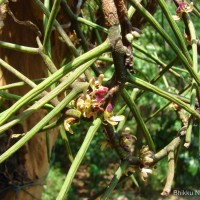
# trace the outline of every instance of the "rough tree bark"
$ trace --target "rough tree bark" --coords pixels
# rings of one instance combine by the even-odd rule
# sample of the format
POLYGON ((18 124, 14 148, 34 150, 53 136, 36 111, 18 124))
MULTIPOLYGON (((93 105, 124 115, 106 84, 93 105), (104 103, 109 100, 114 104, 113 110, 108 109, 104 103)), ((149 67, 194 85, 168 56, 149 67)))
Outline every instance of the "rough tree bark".
MULTIPOLYGON (((24 199, 28 200, 33 199, 40 199, 47 174, 49 165, 48 158, 46 133, 41 132, 31 139, 26 145, 5 162, 0 165, 0 199, 8 200, 17 199, 24 199)), ((39 55, 33 55, 2 48, 0 48, 0 58, 8 63, 26 76, 31 79, 35 79, 47 77, 47 68, 39 55)), ((37 47, 36 38, 36 33, 29 27, 16 23, 8 13, 4 23, 5 24, 2 30, 0 30, 0 40, 22 45, 33 47, 37 47)), ((36 5, 33 4, 33 1, 19 0, 17 1, 9 2, 9 7, 13 14, 18 20, 23 21, 28 20, 35 24, 42 30, 42 15, 36 5)), ((32 115, 21 125, 16 125, 10 130, 6 132, 6 136, 0 139, 1 146, 0 149, 0 153, 2 153, 17 140, 12 138, 12 133, 25 133, 33 127, 45 114, 45 110, 40 109, 32 115)), ((55 65, 59 63, 60 58, 66 51, 66 46, 56 38, 51 41, 54 45, 55 52, 53 52, 55 65)), ((0 65, 0 86, 20 81, 16 76, 1 68, 0 65)), ((49 149, 51 151, 58 134, 57 128, 47 132, 49 139, 49 149)), ((23 86, 18 88, 10 89, 8 92, 22 96, 31 89, 29 86, 23 86)), ((8 108, 13 103, 10 101, 5 101, 3 106, 8 108)), ((69 3, 73 3, 70 0, 69 3)))

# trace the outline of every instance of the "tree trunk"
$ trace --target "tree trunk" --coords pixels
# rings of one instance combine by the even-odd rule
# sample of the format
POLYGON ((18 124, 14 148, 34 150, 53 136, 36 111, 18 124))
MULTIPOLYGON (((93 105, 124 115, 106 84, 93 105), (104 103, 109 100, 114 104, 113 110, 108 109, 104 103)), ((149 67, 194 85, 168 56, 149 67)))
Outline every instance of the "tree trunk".
MULTIPOLYGON (((10 158, 0 165, 0 199, 7 200, 17 199, 21 200, 40 199, 47 174, 49 166, 47 149, 51 151, 57 137, 58 132, 57 128, 46 132, 39 133, 34 137, 16 153, 10 158), (49 142, 49 148, 46 147, 49 142), (49 137, 46 137, 47 133, 49 137)), ((0 47, 0 58, 8 63, 26 76, 31 79, 35 79, 47 77, 47 68, 39 55, 33 55, 15 51, 0 47)), ((0 32, 0 40, 17 44, 33 47, 37 47, 36 38, 36 34, 30 27, 19 24, 8 13, 4 22, 4 26, 0 32)), ((33 6, 32 1, 20 0, 14 2, 9 2, 9 7, 13 14, 18 20, 23 21, 28 20, 35 24, 42 30, 42 15, 38 10, 36 6, 33 6)), ((16 125, 10 130, 6 131, 5 137, 1 137, 0 142, 1 142, 0 153, 2 153, 20 138, 13 138, 11 134, 21 133, 25 133, 29 130, 39 121, 44 117, 46 111, 41 109, 40 109, 24 121, 23 125, 16 125)), ((15 75, 1 68, 0 69, 0 86, 20 81, 15 75)), ((52 44, 56 45, 56 54, 58 59, 54 61, 57 65, 59 58, 66 49, 65 45, 57 40, 52 40, 52 44)), ((8 92, 22 96, 28 92, 31 88, 28 86, 21 87, 10 89, 8 92)), ((13 102, 6 100, 3 102, 4 110, 10 106, 13 102)))

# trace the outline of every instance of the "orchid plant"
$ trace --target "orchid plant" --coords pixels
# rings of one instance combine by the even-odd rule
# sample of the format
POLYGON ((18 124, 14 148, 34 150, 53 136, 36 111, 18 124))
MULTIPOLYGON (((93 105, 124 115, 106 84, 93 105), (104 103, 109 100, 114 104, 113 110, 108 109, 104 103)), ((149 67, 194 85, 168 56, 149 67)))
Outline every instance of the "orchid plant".
MULTIPOLYGON (((156 164, 168 156, 168 174, 166 174, 166 183, 160 195, 166 196, 171 194, 175 174, 176 159, 180 158, 181 147, 189 150, 193 143, 197 146, 200 129, 195 127, 200 127, 200 83, 198 61, 200 47, 197 28, 193 22, 192 17, 200 18, 199 10, 195 2, 176 0, 172 1, 176 8, 172 14, 168 6, 172 2, 161 0, 127 0, 82 0, 73 1, 63 0, 45 1, 34 0, 29 3, 25 1, 17 1, 0 0, 0 57, 0 65, 4 70, 0 71, 2 84, 0 88, 0 129, 2 146, 0 158, 0 163, 3 170, 0 175, 7 181, 4 185, 9 187, 9 191, 14 190, 13 197, 21 195, 27 186, 27 194, 35 190, 33 182, 45 177, 49 169, 49 163, 52 147, 59 133, 66 147, 67 159, 70 163, 68 172, 57 196, 58 200, 66 199, 78 169, 95 137, 104 137, 104 140, 95 146, 104 152, 110 147, 113 153, 117 158, 119 166, 109 184, 91 198, 108 199, 119 182, 130 179, 138 188, 139 184, 136 179, 148 182, 148 177, 154 175, 156 164), (27 166, 31 166, 32 160, 28 160, 34 138, 38 138, 41 152, 47 152, 42 160, 46 160, 46 167, 41 167, 42 178, 35 175, 35 179, 28 177, 32 172, 23 173, 27 166), (84 139, 75 156, 73 156, 70 137, 80 136, 78 132, 68 138, 68 133, 72 134, 76 132, 75 126, 81 121, 90 123, 90 127, 84 127, 84 139), (166 121, 171 119, 171 112, 176 116, 173 124, 180 124, 179 131, 174 127, 176 134, 167 127, 166 135, 170 133, 171 141, 159 141, 158 133, 163 127, 166 121), (26 72, 35 70, 35 66, 41 65, 40 71, 45 77, 36 80, 29 78, 17 68, 23 64, 26 72), (11 28, 15 25, 24 27, 18 30, 25 28, 30 31, 35 42, 29 42, 24 35, 16 35, 11 28), (16 60, 16 67, 12 59, 12 51, 24 53, 25 58, 37 55, 38 64, 21 59, 16 60), (170 29, 170 34, 163 28, 160 18, 154 16, 157 9, 161 9, 167 25, 170 29), (16 10, 23 2, 30 10, 31 20, 16 10), (149 48, 154 42, 146 36, 154 33, 159 36, 158 48, 149 48), (7 84, 10 80, 3 71, 8 71, 18 78, 21 82, 7 84), (167 119, 163 120, 156 129, 153 119, 162 118, 162 113, 167 113, 167 119), (36 117, 39 109, 45 112, 42 118, 36 117), (32 126, 28 126, 30 118, 38 121, 32 126), (185 32, 180 29, 176 20, 184 26, 185 32), (149 32, 145 35, 143 31, 148 23, 149 32), (23 89, 24 84, 28 86, 27 91, 23 89), (22 39, 24 43, 19 44, 18 40, 22 39), (14 88, 17 94, 11 93, 14 88), (18 173, 17 179, 15 175, 16 169, 18 173), (10 162, 14 158, 16 162, 10 162), (7 169, 11 170, 7 174, 7 169), (21 175, 26 175, 26 179, 21 175), (11 163, 11 167, 7 166, 11 163)), ((37 165, 40 159, 33 156, 37 165)), ((1 192, 8 189, 1 187, 1 192)), ((34 174, 38 171, 34 168, 34 174)))

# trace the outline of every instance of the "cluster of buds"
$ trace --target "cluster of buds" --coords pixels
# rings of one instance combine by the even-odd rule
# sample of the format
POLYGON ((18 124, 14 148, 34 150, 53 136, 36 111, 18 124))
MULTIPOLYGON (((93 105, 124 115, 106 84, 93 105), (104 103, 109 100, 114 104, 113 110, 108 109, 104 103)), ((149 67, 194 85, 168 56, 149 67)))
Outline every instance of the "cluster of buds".
POLYGON ((90 117, 96 118, 99 112, 103 112, 104 110, 103 105, 104 107, 105 100, 104 98, 108 91, 108 88, 103 86, 102 87, 102 83, 104 76, 102 73, 98 78, 98 80, 95 80, 95 78, 92 78, 90 81, 90 86, 92 90, 91 91, 88 89, 82 93, 80 97, 77 100, 75 105, 77 109, 78 110, 82 113, 83 117, 88 118, 92 118, 90 117))
POLYGON ((119 116, 114 116, 113 111, 114 108, 112 104, 110 103, 107 104, 106 109, 105 106, 106 100, 106 96, 108 92, 109 88, 102 85, 102 84, 104 76, 105 75, 101 74, 96 81, 93 77, 90 81, 90 86, 92 90, 88 90, 81 95, 78 99, 76 103, 76 108, 82 113, 83 117, 87 118, 91 118, 91 117, 95 118, 97 117, 99 113, 103 113, 105 121, 113 125, 117 125, 119 121, 123 120, 124 118, 125 117, 121 115, 119 116))
POLYGON ((179 1, 178 4, 178 8, 176 10, 176 14, 177 15, 173 16, 174 20, 180 20, 182 18, 182 14, 184 13, 188 13, 192 11, 193 9, 193 2, 189 3, 183 1, 179 1))
MULTIPOLYGON (((86 88, 76 101, 73 101, 73 103, 71 103, 72 107, 81 113, 81 115, 85 118, 91 118, 95 119, 99 114, 103 113, 104 117, 104 120, 113 125, 113 126, 118 124, 118 122, 124 119, 123 115, 118 116, 114 116, 113 112, 114 106, 110 103, 108 103, 106 107, 106 96, 108 92, 109 88, 102 85, 103 79, 104 79, 104 75, 102 74, 100 75, 99 75, 98 79, 92 78, 89 83, 90 88, 86 88)), ((74 120, 69 119, 67 122, 65 119, 65 126, 67 131, 72 132, 71 128, 70 127, 71 123, 67 123, 72 121, 74 120)))
POLYGON ((152 173, 152 171, 151 166, 154 160, 153 159, 154 155, 153 151, 150 150, 148 146, 143 146, 141 150, 140 151, 140 161, 142 165, 141 173, 141 177, 143 181, 144 180, 149 176, 147 175, 152 173))

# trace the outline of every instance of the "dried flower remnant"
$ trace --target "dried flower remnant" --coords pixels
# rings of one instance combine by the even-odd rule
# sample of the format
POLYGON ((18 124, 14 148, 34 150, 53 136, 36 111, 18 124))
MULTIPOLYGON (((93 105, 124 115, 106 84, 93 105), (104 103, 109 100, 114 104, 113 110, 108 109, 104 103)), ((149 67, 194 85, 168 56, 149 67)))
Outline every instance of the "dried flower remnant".
POLYGON ((192 11, 193 9, 193 2, 189 3, 183 1, 179 1, 181 2, 178 2, 178 8, 176 10, 176 15, 173 16, 174 20, 180 20, 182 18, 182 14, 184 13, 188 13, 192 11))
POLYGON ((154 155, 153 151, 150 150, 148 146, 143 146, 141 150, 140 151, 140 160, 142 165, 141 172, 141 178, 144 182, 148 176, 148 174, 152 173, 152 169, 151 169, 152 167, 151 166, 154 160, 153 159, 154 155))
POLYGON ((142 146, 142 149, 140 151, 140 156, 141 164, 146 167, 146 166, 150 166, 153 162, 153 158, 154 154, 153 151, 150 150, 148 146, 142 146))
POLYGON ((133 153, 135 149, 135 143, 137 139, 135 136, 131 134, 123 133, 120 139, 120 146, 128 153, 133 154, 133 153))

